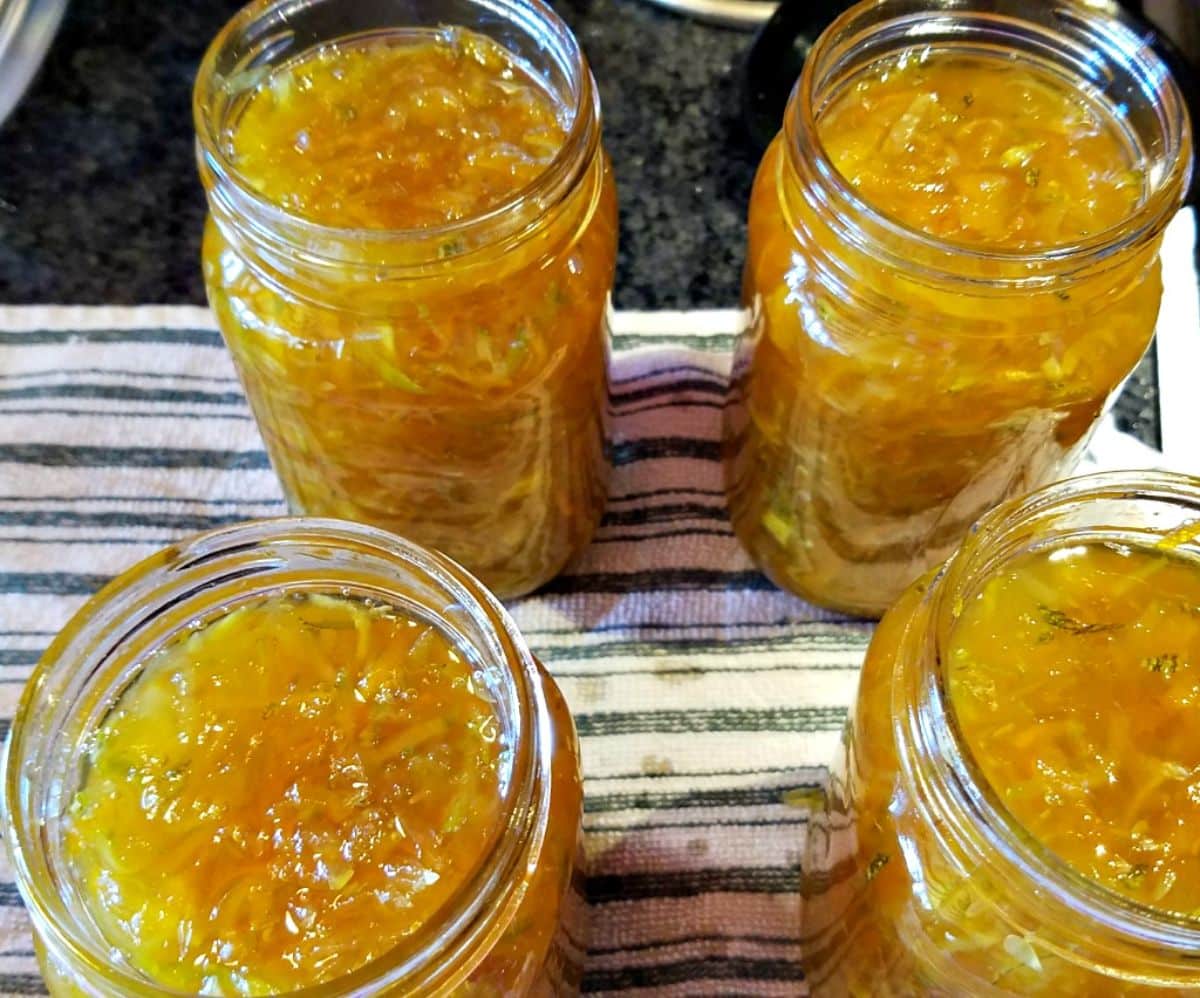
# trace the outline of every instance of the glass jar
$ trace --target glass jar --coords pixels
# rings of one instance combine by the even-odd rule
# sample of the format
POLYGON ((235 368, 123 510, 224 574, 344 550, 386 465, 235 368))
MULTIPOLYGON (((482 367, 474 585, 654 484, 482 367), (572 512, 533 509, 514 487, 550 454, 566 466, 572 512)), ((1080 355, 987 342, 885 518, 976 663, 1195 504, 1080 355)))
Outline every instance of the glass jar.
POLYGON ((856 5, 831 25, 810 51, 779 134, 764 156, 753 188, 743 294, 750 325, 738 345, 725 421, 726 480, 731 516, 741 542, 774 582, 818 604, 876 617, 922 572, 946 558, 975 519, 997 502, 1063 477, 1081 454, 1097 421, 1151 341, 1161 293, 1158 253, 1163 229, 1183 199, 1191 169, 1191 139, 1185 108, 1166 67, 1129 27, 1077 3, 1007 0, 986 4, 954 0, 883 0, 856 5), (1131 156, 1142 163, 1144 197, 1125 221, 1075 243, 1037 251, 993 249, 926 236, 865 199, 836 169, 819 136, 820 115, 862 72, 915 49, 917 57, 988 58, 1009 66, 1028 65, 1111 108, 1131 156))
POLYGON ((988 784, 956 720, 947 691, 947 654, 951 629, 983 585, 1004 573, 1024 553, 1104 541, 1137 549, 1167 549, 1194 562, 1199 556, 1200 480, 1167 474, 1125 472, 1078 478, 1001 505, 982 520, 944 567, 912 585, 879 624, 864 665, 859 689, 831 775, 825 807, 811 821, 804 868, 802 936, 806 973, 814 995, 1141 995, 1200 994, 1200 921, 1141 905, 1081 876, 1039 843, 1006 809, 1004 791, 988 784))
POLYGON ((505 599, 530 591, 554 576, 590 540, 606 499, 607 318, 616 254, 616 195, 611 169, 602 147, 598 95, 586 60, 565 24, 538 0, 280 0, 249 5, 216 37, 199 70, 194 101, 200 172, 210 205, 202 252, 207 292, 292 511, 369 522, 445 552, 505 599), (565 144, 534 182, 494 209, 435 227, 402 230, 337 228, 316 224, 263 197, 240 173, 230 143, 249 98, 266 76, 317 50, 367 39, 391 43, 447 37, 460 27, 495 40, 544 87, 564 115, 565 144))
POLYGON ((374 528, 331 520, 285 519, 238 525, 203 535, 165 550, 113 580, 76 615, 47 651, 27 686, 7 741, 4 780, 5 827, 16 879, 32 920, 38 957, 51 995, 175 995, 138 971, 98 929, 63 841, 68 808, 88 771, 88 746, 111 709, 143 673, 149 657, 181 636, 267 594, 328 592, 385 603, 438 627, 484 678, 511 746, 502 787, 500 828, 437 916, 406 937, 406 943, 346 976, 301 992, 314 996, 573 994, 580 984, 585 911, 579 870, 582 800, 578 747, 573 722, 559 690, 533 657, 504 608, 478 582, 449 560, 374 528))

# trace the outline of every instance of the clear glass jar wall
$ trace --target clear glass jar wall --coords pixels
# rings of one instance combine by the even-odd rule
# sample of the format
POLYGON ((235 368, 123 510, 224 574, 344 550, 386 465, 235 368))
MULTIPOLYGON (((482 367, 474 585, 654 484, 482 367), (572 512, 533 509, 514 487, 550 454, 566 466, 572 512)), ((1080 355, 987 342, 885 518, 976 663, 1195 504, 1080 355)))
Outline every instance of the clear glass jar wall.
POLYGON ((200 170, 211 208, 203 250, 208 293, 292 511, 369 522, 450 554, 504 598, 527 592, 552 577, 589 541, 606 496, 607 312, 616 254, 616 194, 611 170, 601 144, 598 96, 586 60, 564 23, 538 0, 387 0, 278 0, 249 5, 214 41, 200 69, 194 96, 200 170), (520 141, 543 142, 522 117, 505 118, 468 86, 532 93, 562 134, 525 186, 458 206, 456 184, 494 185, 502 167, 528 172, 534 159, 520 141), (292 102, 310 91, 327 127, 283 129, 292 102), (406 135, 424 129, 428 148, 449 149, 443 165, 404 145, 406 135), (372 70, 361 54, 388 49, 413 63, 372 70), (351 87, 362 77, 361 101, 332 96, 326 109, 319 92, 351 87), (492 161, 500 165, 463 181, 451 168, 492 161), (272 169, 276 186, 247 173, 252 163, 272 169), (404 183, 415 175, 434 185, 407 196, 404 183), (446 69, 445 53, 465 58, 446 69), (285 181, 310 169, 292 190, 285 181), (397 77, 393 93, 377 81, 397 77))
MULTIPOLYGON (((1200 508, 1200 481, 1174 475, 1129 472, 1073 479, 1003 505, 985 518, 943 568, 911 586, 880 624, 869 649, 856 699, 831 775, 826 807, 811 822, 804 866, 802 941, 807 979, 814 995, 1118 996, 1200 994, 1200 923, 1193 915, 1148 906, 1126 896, 1141 884, 1125 875, 1114 881, 1130 890, 1120 894, 1051 851, 1012 810, 1015 785, 993 786, 983 774, 989 761, 973 749, 975 732, 962 727, 951 680, 966 614, 995 579, 1013 579, 1014 566, 1029 554, 1061 562, 1062 555, 1102 543, 1119 555, 1142 551, 1173 559, 1200 594, 1200 549, 1195 538, 1200 508)), ((1133 656, 1136 642, 1166 643, 1170 631, 1155 610, 1149 618, 1159 631, 1144 632, 1144 620, 1121 632, 1112 621, 1082 623, 1046 605, 1036 647, 1065 669, 1072 660, 1065 644, 1117 643, 1133 656)), ((1041 765, 1033 771, 1040 814, 1063 812, 1072 776, 1041 765)), ((1154 808, 1151 783, 1124 781, 1131 758, 1115 759, 1129 812, 1154 808)), ((1124 574, 1104 576, 1088 597, 1109 610, 1135 580, 1124 574)), ((1020 726, 1007 737, 1006 758, 1031 753, 1029 739, 1057 737, 1048 721, 1043 731, 1020 726)), ((1124 664, 1126 671, 1161 688, 1163 672, 1144 667, 1139 656, 1124 664)), ((1162 747, 1134 736, 1121 751, 1146 754, 1151 764, 1162 747)), ((1095 761, 1114 762, 1079 732, 1069 735, 1075 751, 1100 753, 1095 761)), ((1070 841, 1105 818, 1094 811, 1080 818, 1070 841)), ((1136 821, 1117 817, 1121 834, 1138 846, 1136 821)), ((1006 672, 1019 673, 1025 664, 1008 649, 1006 672)), ((1187 858, 1181 854, 1165 860, 1186 874, 1187 858)), ((1132 717, 1147 706, 1131 702, 1118 712, 1132 717)), ((1113 677, 1091 676, 1092 687, 1103 688, 1113 677)), ((1179 603, 1173 593, 1164 593, 1162 603, 1179 603)), ((1085 680, 1088 656, 1078 665, 1085 680)))
POLYGON ((780 133, 760 164, 751 200, 743 299, 752 321, 737 350, 724 434, 732 521, 742 542, 775 582, 819 604, 878 617, 913 579, 948 555, 974 520, 995 503, 1062 477, 1071 468, 1104 410, 1151 340, 1161 292, 1158 255, 1161 232, 1184 196, 1191 168, 1191 136, 1181 97, 1162 63, 1130 29, 1079 4, 1005 0, 992 5, 888 0, 855 6, 827 30, 810 53, 780 133), (1107 128, 1115 150, 1127 146, 1129 182, 1141 185, 1136 205, 1115 224, 1063 243, 1055 233, 1085 231, 1109 177, 1066 174, 1053 180, 1019 164, 1065 142, 1052 128, 1032 138, 1020 130, 1064 111, 1090 124, 1051 158, 1060 165, 1107 128), (886 116, 900 115, 882 143, 898 142, 895 163, 854 145, 886 116), (934 70, 975 80, 976 92, 933 93, 934 70), (861 189, 839 173, 827 147, 831 140, 854 170, 861 189), (1005 108, 1036 108, 1009 129, 1005 108), (822 135, 823 115, 838 112, 836 134, 822 135), (980 170, 963 172, 969 156, 980 158, 980 170))
MULTIPOLYGON (((345 975, 327 981, 316 966, 291 968, 307 995, 577 994, 586 937, 579 865, 582 791, 574 724, 558 689, 533 658, 500 603, 454 563, 376 529, 342 522, 298 519, 245 524, 207 534, 163 552, 115 580, 81 610, 46 653, 21 700, 7 747, 4 790, 7 838, 18 884, 33 923, 37 952, 52 995, 117 994, 148 997, 179 993, 144 971, 146 953, 123 948, 138 926, 119 926, 121 939, 103 929, 105 904, 138 887, 115 867, 102 874, 114 894, 97 898, 84 868, 73 828, 92 817, 78 806, 102 770, 101 749, 117 744, 108 719, 157 704, 163 716, 147 718, 166 752, 186 719, 172 713, 199 701, 191 697, 173 704, 153 682, 164 653, 226 624, 242 627, 237 611, 279 598, 367 600, 434 627, 472 668, 475 681, 486 687, 502 731, 498 820, 450 896, 398 945, 345 975)), ((314 828, 338 812, 353 827, 358 798, 332 784, 311 818, 314 828)), ((227 917, 225 901, 211 919, 235 930, 236 945, 296 926, 244 925, 245 903, 227 917)), ((254 977, 254 946, 224 960, 249 981, 254 977)), ((150 814, 163 787, 148 784, 132 811, 150 814)), ((303 690, 302 713, 329 698, 316 687, 303 690)), ((372 707, 370 697, 361 710, 383 712, 372 724, 404 709, 404 702, 372 707)), ((248 682, 257 666, 240 648, 237 661, 248 682)), ((138 753, 137 766, 151 764, 158 749, 138 753)), ((306 624, 296 629, 311 646, 317 633, 306 624)), ((203 797, 217 784, 203 782, 191 788, 203 797)), ((179 946, 193 937, 180 924, 179 946)), ((404 733, 430 719, 403 723, 404 733)))

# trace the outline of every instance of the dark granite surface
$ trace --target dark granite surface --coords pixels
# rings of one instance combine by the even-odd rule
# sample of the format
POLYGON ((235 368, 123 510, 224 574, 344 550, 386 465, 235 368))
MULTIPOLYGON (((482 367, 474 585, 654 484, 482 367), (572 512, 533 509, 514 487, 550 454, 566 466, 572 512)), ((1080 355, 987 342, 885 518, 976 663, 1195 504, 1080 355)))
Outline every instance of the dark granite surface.
MULTIPOLYGON (((0 303, 200 303, 204 300, 197 257, 204 202, 193 164, 190 86, 202 49, 240 2, 233 0, 120 0, 72 0, 59 35, 26 99, 0 128, 0 303)), ((580 37, 601 86, 607 146, 615 162, 622 207, 621 249, 614 300, 622 308, 722 307, 735 305, 742 256, 746 202, 757 156, 740 125, 738 70, 751 36, 735 30, 698 24, 635 0, 560 0, 555 4, 580 37)), ((1158 433, 1152 364, 1140 367, 1118 410, 1121 422, 1152 442, 1158 433)))

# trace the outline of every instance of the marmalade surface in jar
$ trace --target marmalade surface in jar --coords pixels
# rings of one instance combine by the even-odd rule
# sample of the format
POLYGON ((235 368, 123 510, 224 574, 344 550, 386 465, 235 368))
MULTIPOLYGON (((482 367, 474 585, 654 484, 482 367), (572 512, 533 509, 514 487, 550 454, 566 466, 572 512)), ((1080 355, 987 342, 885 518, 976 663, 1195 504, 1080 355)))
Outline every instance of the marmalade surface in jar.
POLYGON ((967 604, 951 637, 947 660, 949 698, 965 741, 985 777, 1014 817, 1042 844, 1088 878, 1145 905, 1200 918, 1200 737, 1200 564, 1167 551, 1094 542, 1033 553, 993 579, 967 604))
POLYGON ((479 33, 457 31, 434 38, 392 43, 343 44, 318 50, 273 73, 254 90, 227 138, 231 157, 245 180, 270 201, 307 220, 334 227, 373 229, 413 229, 437 227, 498 207, 543 173, 564 145, 563 110, 549 93, 499 45, 479 33))
POLYGON ((246 90, 216 129, 216 157, 236 179, 207 174, 211 213, 203 248, 208 292, 287 498, 294 510, 381 525, 451 555, 503 597, 524 593, 552 577, 588 542, 605 499, 606 311, 615 258, 615 188, 598 140, 588 71, 577 51, 581 103, 571 107, 536 73, 495 41, 465 28, 399 31, 365 40, 339 39, 254 75, 234 76, 223 85, 246 90), (581 147, 576 122, 585 117, 593 139, 581 147), (253 193, 238 202, 233 186, 253 193))
MULTIPOLYGON (((304 591, 266 597, 233 610, 156 653, 91 738, 85 778, 67 809, 65 851, 89 911, 110 944, 155 984, 193 994, 278 994, 339 979, 392 949, 439 914, 505 829, 501 798, 514 748, 481 672, 436 625, 375 601, 304 591)), ((549 960, 575 856, 579 795, 564 784, 558 785, 542 855, 515 921, 463 988, 471 995, 522 994, 549 960)))
MULTIPOLYGON (((1195 521, 1177 534, 1166 532, 1157 542, 1096 536, 1063 537, 996 558, 981 544, 975 554, 985 576, 976 584, 957 567, 914 584, 885 617, 871 645, 844 748, 808 849, 804 926, 806 969, 815 995, 997 995, 1114 996, 1200 994, 1200 973, 1193 958, 1200 941, 1200 849, 1194 831, 1200 812, 1200 730, 1194 722, 1200 696, 1200 564, 1194 552, 1195 521), (940 717, 954 729, 953 739, 923 742, 909 730, 937 730, 940 717), (1174 964, 1163 925, 1185 938, 1174 964), (1181 538, 1194 548, 1185 555, 1176 545, 1181 538)), ((1111 523, 1100 510, 1090 521, 1111 523)))
MULTIPOLYGON (((1077 458, 1107 403, 1151 341, 1161 292, 1156 236, 1124 246, 1151 194, 1146 155, 1120 108, 1086 81, 1016 54, 937 44, 900 50, 855 68, 828 85, 812 80, 825 60, 819 44, 789 108, 789 120, 761 163, 752 195, 743 296, 752 322, 738 349, 726 420, 727 483, 732 520, 742 542, 773 581, 819 604, 876 617, 925 569, 946 558, 972 521, 1000 500, 1053 480, 1077 458)), ((873 16, 865 4, 842 20, 873 16)))

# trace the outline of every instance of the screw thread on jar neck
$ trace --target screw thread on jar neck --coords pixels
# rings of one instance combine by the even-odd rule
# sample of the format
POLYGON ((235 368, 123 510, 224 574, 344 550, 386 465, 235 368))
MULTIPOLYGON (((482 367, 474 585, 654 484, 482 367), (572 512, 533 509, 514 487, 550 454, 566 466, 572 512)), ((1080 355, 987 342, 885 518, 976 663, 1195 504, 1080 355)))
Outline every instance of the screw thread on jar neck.
POLYGON ((1183 201, 1192 175, 1192 135, 1183 98, 1165 63, 1141 39, 1132 25, 1068 0, 1006 0, 965 6, 957 0, 868 0, 848 10, 825 31, 809 53, 784 117, 785 164, 793 180, 793 196, 802 197, 846 247, 914 280, 931 285, 970 285, 972 293, 1017 287, 1033 290, 1091 277, 1125 261, 1142 248, 1156 253, 1158 238, 1183 201), (992 250, 944 241, 906 226, 865 201, 835 167, 821 141, 817 123, 824 107, 850 77, 866 66, 911 48, 953 51, 1019 53, 1111 98, 1111 105, 1122 108, 1123 122, 1146 159, 1148 192, 1133 214, 1118 226, 1079 242, 1035 251, 992 250))
POLYGON ((600 106, 594 80, 583 53, 566 24, 541 0, 391 0, 383 4, 352 0, 259 0, 235 16, 211 44, 200 66, 192 97, 198 164, 214 220, 228 239, 245 248, 250 258, 261 258, 268 272, 325 271, 360 272, 369 280, 430 276, 487 262, 542 230, 547 216, 570 199, 597 158, 600 145, 600 106), (228 152, 226 137, 255 89, 269 73, 322 46, 418 32, 425 36, 445 35, 449 23, 488 35, 509 51, 569 114, 564 145, 537 179, 499 204, 473 216, 439 226, 416 229, 339 228, 309 221, 266 199, 244 179, 228 152))
MULTIPOLYGON (((1168 473, 1120 472, 1071 480, 1001 506, 983 518, 930 584, 916 617, 907 629, 897 661, 893 690, 893 728, 902 777, 925 825, 956 867, 997 887, 996 901, 1017 933, 1023 929, 1042 946, 1072 962, 1090 962, 1119 978, 1166 986, 1197 985, 1196 952, 1200 951, 1200 921, 1140 905, 1087 879, 1049 852, 1017 822, 985 779, 956 723, 942 666, 951 631, 966 602, 1010 560, 1034 548, 1104 539, 1133 546, 1151 544, 1180 527, 1200 522, 1200 480, 1168 473)), ((1179 548, 1200 557, 1200 547, 1194 543, 1179 548)))

